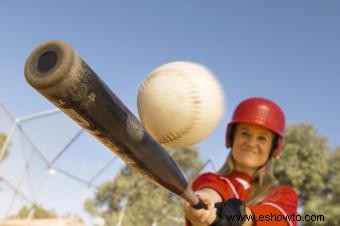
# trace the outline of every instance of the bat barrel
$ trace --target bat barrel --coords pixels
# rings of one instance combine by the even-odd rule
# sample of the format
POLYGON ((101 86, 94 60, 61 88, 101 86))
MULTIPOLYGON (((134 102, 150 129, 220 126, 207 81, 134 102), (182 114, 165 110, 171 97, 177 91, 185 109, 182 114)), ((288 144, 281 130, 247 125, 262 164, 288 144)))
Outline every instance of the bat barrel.
POLYGON ((178 166, 160 144, 151 137, 145 130, 141 123, 134 115, 85 62, 79 56, 69 45, 61 41, 52 41, 43 44, 34 50, 26 61, 25 68, 25 75, 27 80, 33 87, 75 121, 132 167, 142 173, 145 177, 182 197, 193 205, 197 205, 199 200, 189 187, 186 179, 178 166))

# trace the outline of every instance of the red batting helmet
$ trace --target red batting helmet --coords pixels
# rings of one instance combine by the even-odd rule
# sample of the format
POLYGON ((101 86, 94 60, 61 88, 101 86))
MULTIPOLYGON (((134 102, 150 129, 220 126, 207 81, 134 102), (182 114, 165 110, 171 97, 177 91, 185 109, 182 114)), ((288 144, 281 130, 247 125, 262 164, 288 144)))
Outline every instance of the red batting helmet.
POLYGON ((285 117, 283 112, 279 106, 273 102, 267 99, 261 98, 250 98, 241 102, 236 108, 233 114, 231 122, 228 124, 226 134, 226 144, 227 148, 231 148, 231 130, 233 125, 240 122, 247 123, 253 123, 264 127, 268 129, 277 134, 279 138, 277 147, 273 151, 273 156, 277 157, 281 151, 284 143, 285 117))

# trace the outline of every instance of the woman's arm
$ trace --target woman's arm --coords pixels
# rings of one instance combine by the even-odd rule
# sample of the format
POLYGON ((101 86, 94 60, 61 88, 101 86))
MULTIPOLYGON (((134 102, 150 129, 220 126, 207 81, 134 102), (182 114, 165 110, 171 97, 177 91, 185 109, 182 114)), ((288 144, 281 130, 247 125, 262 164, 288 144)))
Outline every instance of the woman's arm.
POLYGON ((219 193, 214 190, 210 188, 203 188, 203 189, 196 192, 196 193, 200 195, 200 194, 204 194, 209 197, 211 202, 215 203, 223 201, 223 200, 219 193))

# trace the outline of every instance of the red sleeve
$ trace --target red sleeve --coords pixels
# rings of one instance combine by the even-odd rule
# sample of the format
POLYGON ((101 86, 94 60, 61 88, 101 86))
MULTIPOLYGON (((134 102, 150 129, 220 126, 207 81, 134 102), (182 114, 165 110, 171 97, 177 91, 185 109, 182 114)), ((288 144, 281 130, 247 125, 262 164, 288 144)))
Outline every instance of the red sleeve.
POLYGON ((255 217, 256 221, 255 226, 267 226, 271 225, 284 226, 296 226, 297 224, 296 219, 298 203, 298 197, 295 191, 291 188, 287 186, 278 186, 280 187, 275 187, 271 190, 269 195, 258 205, 252 205, 248 206, 252 211, 255 217))
POLYGON ((229 200, 229 199, 234 197, 233 193, 231 189, 227 183, 217 175, 209 172, 207 173, 202 174, 195 179, 192 185, 193 190, 196 191, 201 190, 204 188, 210 188, 216 191, 221 196, 224 201, 229 200))

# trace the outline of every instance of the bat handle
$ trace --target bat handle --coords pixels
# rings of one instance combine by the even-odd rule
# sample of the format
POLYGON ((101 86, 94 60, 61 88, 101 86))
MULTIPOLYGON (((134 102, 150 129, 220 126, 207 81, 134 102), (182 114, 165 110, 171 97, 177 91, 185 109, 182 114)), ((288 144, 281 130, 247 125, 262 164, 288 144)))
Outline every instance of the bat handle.
POLYGON ((199 199, 198 203, 195 205, 191 205, 194 207, 192 208, 199 209, 208 209, 207 205, 200 199, 199 199))
POLYGON ((192 189, 188 187, 181 195, 182 198, 190 203, 193 208, 198 209, 208 209, 207 205, 194 193, 192 189))

